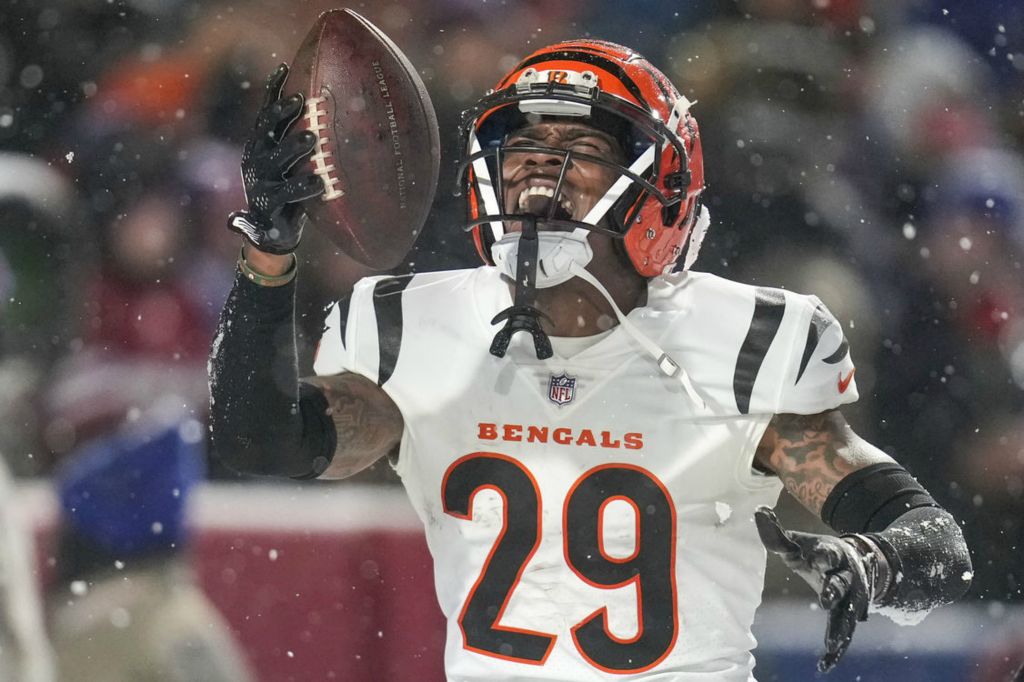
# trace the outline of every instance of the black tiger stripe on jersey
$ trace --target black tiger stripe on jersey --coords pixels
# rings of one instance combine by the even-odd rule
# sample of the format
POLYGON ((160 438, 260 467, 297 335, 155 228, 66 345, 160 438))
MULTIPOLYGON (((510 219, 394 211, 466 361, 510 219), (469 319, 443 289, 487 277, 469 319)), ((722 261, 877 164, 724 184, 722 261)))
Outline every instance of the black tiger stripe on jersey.
POLYGON ((806 341, 796 379, 794 383, 798 383, 802 376, 809 362, 809 361, 821 338, 830 323, 830 318, 824 305, 819 303, 813 312, 809 326, 806 341))
POLYGON ((412 275, 383 279, 376 283, 373 293, 373 300, 378 336, 379 354, 378 385, 383 386, 393 374, 397 361, 401 345, 403 328, 402 293, 412 279, 412 275))
MULTIPOLYGON (((799 382, 819 342, 825 331, 834 321, 823 304, 819 303, 813 312, 801 361, 795 383, 799 382)), ((844 335, 836 351, 821 361, 830 364, 836 364, 844 359, 849 351, 849 345, 844 335)))
POLYGON ((309 376, 315 374, 315 364, 321 348, 325 343, 330 344, 330 340, 324 338, 330 332, 332 339, 334 334, 338 334, 341 347, 346 348, 346 330, 350 305, 350 296, 326 304, 313 300, 304 300, 301 291, 297 296, 295 315, 296 342, 300 376, 309 376), (336 306, 338 310, 338 323, 336 328, 327 323, 336 306))
POLYGON ((828 357, 824 358, 823 361, 828 364, 836 364, 843 360, 847 355, 849 351, 849 346, 848 342, 844 336, 840 345, 835 352, 828 357))
POLYGON ((755 381, 765 358, 781 324, 786 306, 784 294, 779 290, 758 287, 755 292, 755 307, 749 329, 740 349, 734 374, 733 386, 737 408, 741 414, 748 414, 755 381))
MULTIPOLYGON (((346 348, 346 344, 347 326, 351 303, 351 296, 347 296, 337 302, 339 317, 338 326, 338 330, 340 337, 340 341, 342 348, 346 348)), ((326 322, 325 324, 322 333, 326 331, 326 322)))

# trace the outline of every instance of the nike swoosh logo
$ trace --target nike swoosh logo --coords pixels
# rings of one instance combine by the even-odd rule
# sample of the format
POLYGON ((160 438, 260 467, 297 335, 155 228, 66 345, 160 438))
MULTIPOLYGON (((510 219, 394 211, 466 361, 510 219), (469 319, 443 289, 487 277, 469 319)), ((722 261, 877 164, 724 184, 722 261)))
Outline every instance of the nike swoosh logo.
POLYGON ((236 216, 232 221, 232 226, 238 229, 251 239, 250 240, 257 244, 260 242, 260 234, 257 227, 248 221, 242 216, 236 216))
POLYGON ((849 371, 848 375, 844 379, 841 372, 840 372, 838 380, 838 390, 840 394, 845 393, 849 386, 852 380, 856 370, 855 368, 849 371))

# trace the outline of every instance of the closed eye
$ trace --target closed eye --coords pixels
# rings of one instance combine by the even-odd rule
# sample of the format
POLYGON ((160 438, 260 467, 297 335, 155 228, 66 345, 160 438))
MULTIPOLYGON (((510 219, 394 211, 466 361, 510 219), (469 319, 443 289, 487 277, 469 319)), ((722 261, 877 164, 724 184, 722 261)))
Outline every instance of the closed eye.
POLYGON ((601 141, 586 139, 573 141, 570 147, 572 150, 593 155, 600 155, 609 153, 611 150, 601 141))
POLYGON ((540 140, 523 137, 516 137, 508 140, 505 144, 506 147, 520 147, 543 146, 543 144, 540 140))

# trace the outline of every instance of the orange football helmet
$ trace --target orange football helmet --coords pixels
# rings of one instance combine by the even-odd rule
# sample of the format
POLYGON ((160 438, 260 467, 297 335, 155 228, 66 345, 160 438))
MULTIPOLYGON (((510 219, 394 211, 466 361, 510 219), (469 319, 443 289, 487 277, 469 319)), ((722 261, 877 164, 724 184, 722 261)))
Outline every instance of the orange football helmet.
POLYGON ((673 270, 686 249, 685 268, 694 261, 704 235, 693 229, 699 216, 699 198, 704 187, 703 160, 697 122, 689 111, 690 103, 656 67, 631 49, 600 40, 575 40, 544 47, 522 60, 497 86, 463 114, 461 126, 463 154, 458 183, 467 198, 469 217, 467 231, 472 231, 479 255, 487 264, 494 264, 489 249, 504 233, 503 221, 517 220, 515 211, 503 205, 501 172, 503 155, 509 153, 503 144, 509 135, 533 117, 577 117, 584 123, 614 134, 627 155, 623 164, 571 151, 543 147, 525 148, 517 144, 516 151, 536 151, 563 156, 566 167, 576 159, 613 167, 619 176, 598 204, 583 219, 555 221, 567 226, 605 233, 619 239, 636 272, 648 278, 673 270))

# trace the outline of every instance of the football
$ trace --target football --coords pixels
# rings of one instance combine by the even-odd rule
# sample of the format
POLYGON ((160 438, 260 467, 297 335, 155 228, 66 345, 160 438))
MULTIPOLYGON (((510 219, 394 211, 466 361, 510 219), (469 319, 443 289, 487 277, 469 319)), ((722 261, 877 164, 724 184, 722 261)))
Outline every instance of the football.
POLYGON ((386 35, 366 19, 349 9, 336 9, 322 13, 299 48, 292 63, 288 89, 298 89, 305 97, 305 112, 295 128, 311 130, 318 138, 309 163, 324 183, 325 193, 305 203, 306 212, 316 229, 324 231, 348 256, 375 270, 387 270, 399 264, 411 248, 430 211, 438 179, 440 148, 436 115, 425 86, 410 61, 386 35))

